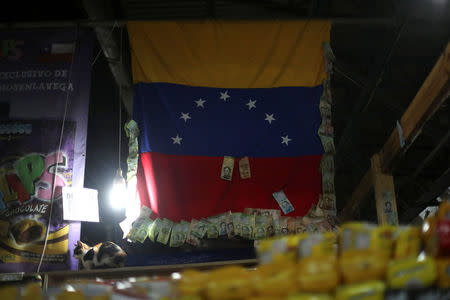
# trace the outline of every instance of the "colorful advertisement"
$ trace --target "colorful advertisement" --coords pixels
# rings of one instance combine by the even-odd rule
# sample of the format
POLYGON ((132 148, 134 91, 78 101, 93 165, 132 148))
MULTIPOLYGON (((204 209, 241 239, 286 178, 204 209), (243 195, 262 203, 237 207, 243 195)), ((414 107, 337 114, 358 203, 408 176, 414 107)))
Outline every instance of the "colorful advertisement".
POLYGON ((89 30, 72 28, 68 29, 23 30, 0 32, 0 103, 3 111, 0 116, 6 116, 0 120, 0 272, 35 272, 40 261, 48 229, 47 246, 40 271, 60 269, 77 269, 77 262, 72 256, 74 245, 80 237, 80 222, 65 222, 63 218, 61 192, 63 186, 83 187, 90 88, 93 33, 89 30))
POLYGON ((23 121, 21 122, 2 123, 0 131, 0 260, 1 264, 12 263, 36 262, 41 259, 46 236, 47 227, 49 231, 46 251, 42 261, 48 264, 66 265, 70 259, 68 255, 68 244, 69 224, 62 219, 62 187, 72 185, 74 153, 75 122, 65 122, 63 136, 60 150, 53 145, 59 145, 61 129, 61 121, 23 121), (29 133, 20 133, 19 130, 14 131, 14 127, 27 127, 29 133), (53 196, 53 208, 49 207, 53 196))

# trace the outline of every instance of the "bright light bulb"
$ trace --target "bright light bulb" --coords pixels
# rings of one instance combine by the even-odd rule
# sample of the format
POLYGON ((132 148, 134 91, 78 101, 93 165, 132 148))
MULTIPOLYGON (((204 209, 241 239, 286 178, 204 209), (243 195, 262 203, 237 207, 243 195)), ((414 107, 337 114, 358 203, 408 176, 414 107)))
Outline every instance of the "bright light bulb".
POLYGON ((121 169, 118 169, 118 170, 114 179, 112 188, 110 192, 110 205, 115 209, 119 210, 124 208, 125 206, 127 196, 127 192, 124 178, 123 178, 121 169))

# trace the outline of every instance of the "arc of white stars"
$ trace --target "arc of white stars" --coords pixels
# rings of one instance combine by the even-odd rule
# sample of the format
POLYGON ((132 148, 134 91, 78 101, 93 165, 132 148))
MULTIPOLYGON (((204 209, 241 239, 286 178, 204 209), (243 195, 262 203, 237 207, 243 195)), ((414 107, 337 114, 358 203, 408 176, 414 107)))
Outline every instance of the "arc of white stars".
POLYGON ((275 114, 270 114, 270 115, 266 113, 266 115, 265 113, 266 117, 265 120, 269 122, 270 125, 272 121, 277 120, 272 116, 275 114))
POLYGON ((220 99, 225 101, 226 102, 228 98, 232 97, 229 95, 228 94, 228 90, 224 91, 226 92, 220 92, 221 96, 220 94, 220 99))
POLYGON ((256 105, 255 105, 257 101, 255 100, 252 101, 250 98, 249 101, 246 105, 247 105, 249 110, 253 109, 251 108, 256 108, 256 105))
POLYGON ((288 145, 288 143, 293 140, 289 138, 287 134, 285 137, 281 136, 282 140, 281 144, 282 142, 282 144, 286 144, 287 147, 288 145))
POLYGON ((189 113, 185 113, 181 112, 180 120, 181 119, 183 119, 185 122, 186 123, 188 119, 192 119, 191 118, 190 116, 189 113))
POLYGON ((177 137, 171 137, 172 141, 173 139, 173 144, 176 144, 181 145, 181 140, 184 138, 179 137, 178 133, 176 136, 177 137))
POLYGON ((199 100, 195 101, 194 101, 197 105, 197 107, 201 107, 204 108, 204 104, 206 101, 200 98, 199 100))

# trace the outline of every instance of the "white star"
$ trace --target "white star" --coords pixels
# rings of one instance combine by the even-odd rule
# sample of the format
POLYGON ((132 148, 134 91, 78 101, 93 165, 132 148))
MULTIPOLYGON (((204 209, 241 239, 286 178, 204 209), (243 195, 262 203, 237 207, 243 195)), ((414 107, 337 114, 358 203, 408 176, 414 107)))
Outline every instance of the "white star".
POLYGON ((201 107, 204 108, 204 103, 207 101, 200 99, 202 98, 198 99, 200 100, 194 101, 197 105, 197 107, 201 107))
POLYGON ((186 123, 188 119, 191 119, 191 116, 190 118, 189 113, 183 113, 182 111, 180 118, 181 119, 183 119, 186 123))
POLYGON ((266 115, 265 113, 266 116, 265 120, 269 122, 270 125, 272 121, 276 120, 273 116, 273 114, 270 114, 270 115, 266 113, 266 115))
POLYGON ((291 141, 293 140, 289 138, 287 134, 285 137, 281 136, 282 140, 281 144, 282 142, 282 144, 286 144, 287 147, 290 140, 291 141))
POLYGON ((250 111, 252 108, 256 108, 256 104, 255 106, 256 100, 252 101, 250 98, 249 101, 246 105, 247 105, 250 111))
POLYGON ((228 91, 227 90, 224 92, 220 92, 221 96, 220 95, 220 99, 224 100, 226 102, 228 98, 232 97, 228 95, 228 91))
POLYGON ((171 137, 172 141, 173 139, 173 144, 177 144, 181 145, 181 143, 182 137, 181 139, 177 133, 177 136, 175 137, 171 137))

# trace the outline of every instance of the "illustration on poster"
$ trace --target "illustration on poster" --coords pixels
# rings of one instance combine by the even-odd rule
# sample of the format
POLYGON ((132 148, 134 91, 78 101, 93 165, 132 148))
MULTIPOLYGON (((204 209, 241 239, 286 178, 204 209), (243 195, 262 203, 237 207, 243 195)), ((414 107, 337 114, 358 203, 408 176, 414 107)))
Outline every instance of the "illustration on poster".
MULTIPOLYGON (((47 201, 51 200, 52 191, 51 187, 54 173, 56 173, 55 182, 55 198, 61 196, 63 187, 67 184, 62 176, 58 175, 55 169, 56 165, 63 168, 67 165, 67 156, 61 152, 50 153, 45 156, 35 153, 29 154, 15 161, 13 165, 13 170, 5 174, 5 172, 0 172, 0 207, 7 207, 8 202, 17 201, 22 203, 28 200, 33 196, 41 200, 47 201)), ((40 211, 46 209, 37 209, 40 211)))

